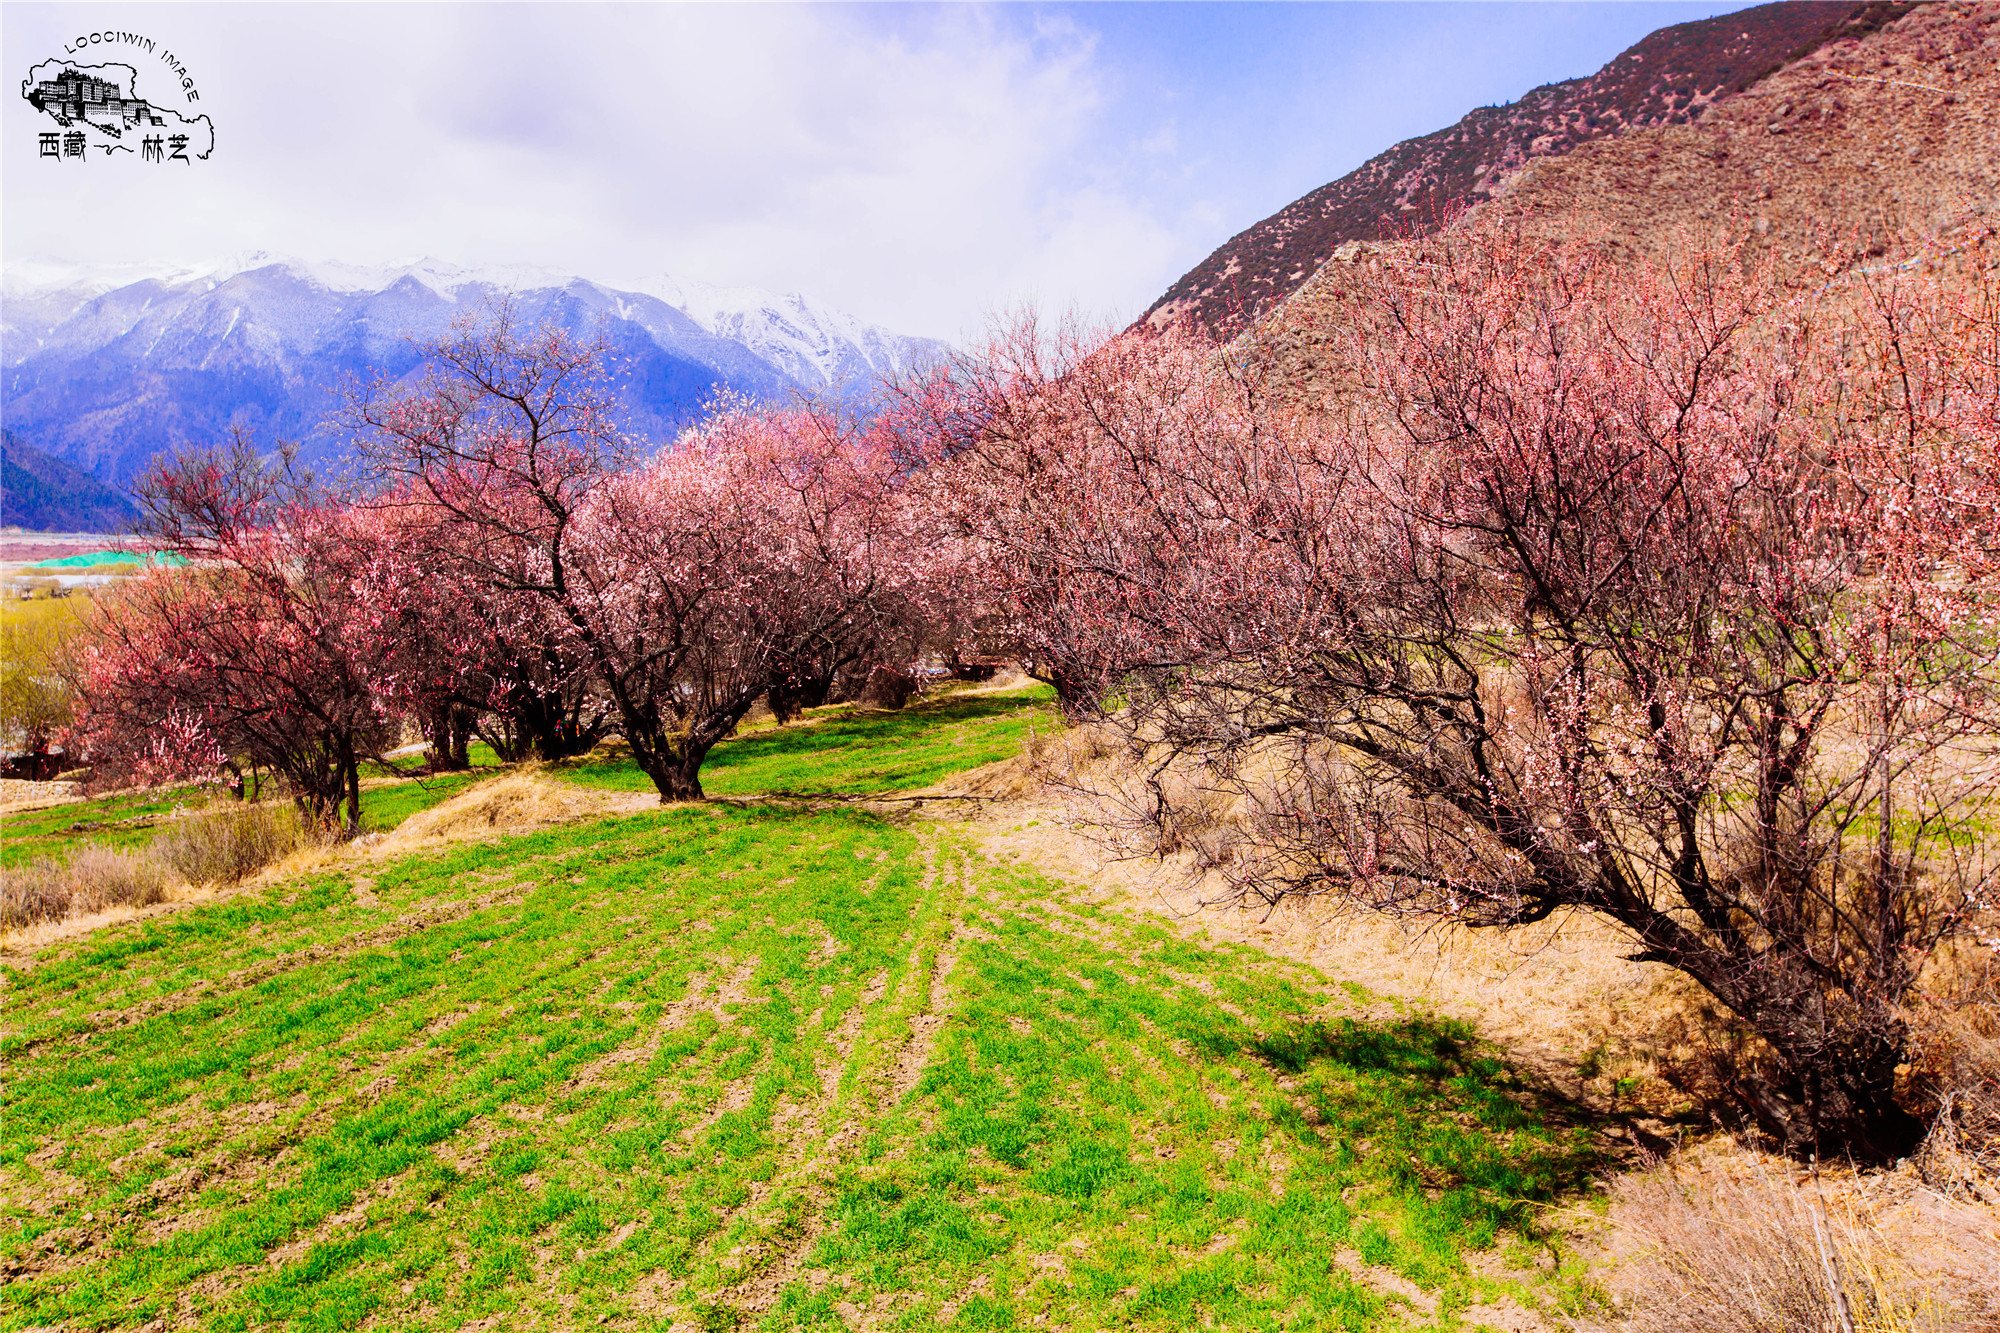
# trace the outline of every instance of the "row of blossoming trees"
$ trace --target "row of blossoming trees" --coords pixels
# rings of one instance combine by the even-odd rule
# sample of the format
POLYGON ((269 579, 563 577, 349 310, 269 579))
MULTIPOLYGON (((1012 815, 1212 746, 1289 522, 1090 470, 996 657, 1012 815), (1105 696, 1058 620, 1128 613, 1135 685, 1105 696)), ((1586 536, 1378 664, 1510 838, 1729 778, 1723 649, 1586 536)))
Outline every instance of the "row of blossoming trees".
POLYGON ((899 485, 882 435, 830 410, 726 408, 657 456, 641 457, 610 421, 601 351, 550 330, 518 328, 507 311, 434 347, 422 383, 361 395, 352 406, 365 481, 348 492, 316 485, 238 445, 168 461, 140 486, 151 538, 191 564, 152 575, 106 605, 78 665, 79 741, 98 764, 148 777, 198 776, 243 759, 282 776, 313 820, 358 825, 360 765, 395 744, 404 717, 422 722, 436 752, 463 751, 467 726, 477 724, 505 757, 567 758, 615 729, 666 800, 699 798, 702 760, 764 694, 820 690, 845 665, 914 657, 925 577, 911 494, 899 485))
POLYGON ((1681 969, 1737 1016, 1763 1055, 1735 1068, 1738 1096, 1786 1144, 1899 1152, 1914 1128, 1891 1094, 1907 1042, 1899 1008, 1940 949, 1978 929, 1990 879, 2000 621, 1990 587, 2000 540, 2000 353, 1991 234, 1974 228, 1901 264, 1866 261, 1804 296, 1727 248, 1635 270, 1583 246, 1535 246, 1473 229, 1382 254, 1349 272, 1341 319, 1284 349, 1211 346, 1185 331, 1096 338, 1019 321, 977 351, 896 385, 867 421, 810 408, 726 410, 657 455, 640 459, 607 423, 595 356, 558 336, 497 323, 435 348, 428 381, 357 405, 370 487, 340 500, 290 484, 243 453, 186 461, 156 476, 145 498, 163 544, 196 560, 109 605, 81 678, 88 744, 163 769, 249 755, 286 776, 309 811, 357 810, 356 768, 395 715, 480 717, 522 749, 555 758, 616 730, 666 799, 699 797, 701 760, 761 695, 808 693, 847 663, 960 652, 976 629, 1055 684, 1067 709, 1123 738, 1129 775, 1100 807, 1154 852, 1189 851, 1245 894, 1330 894, 1392 912, 1503 928, 1581 909, 1622 926, 1639 957, 1681 969))

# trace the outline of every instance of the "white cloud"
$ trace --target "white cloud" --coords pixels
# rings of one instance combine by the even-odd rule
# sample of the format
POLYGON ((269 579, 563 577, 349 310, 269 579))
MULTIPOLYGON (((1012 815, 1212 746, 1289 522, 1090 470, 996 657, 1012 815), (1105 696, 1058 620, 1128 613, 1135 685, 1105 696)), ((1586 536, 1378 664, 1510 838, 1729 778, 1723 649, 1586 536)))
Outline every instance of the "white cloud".
MULTIPOLYGON (((185 59, 216 130, 215 159, 171 177, 158 168, 97 171, 32 159, 35 112, 23 102, 7 108, 0 190, 8 258, 45 253, 105 262, 192 263, 251 248, 370 264, 427 254, 462 263, 538 263, 633 284, 663 271, 717 283, 800 290, 902 331, 957 335, 977 325, 985 311, 1027 297, 1130 318, 1186 265, 1192 227, 1206 250, 1199 217, 1170 215, 1124 175, 1119 145, 1105 143, 1105 72, 1093 38, 1070 23, 1021 10, 690 6, 160 7, 92 9, 90 23, 151 32, 185 59)), ((8 58, 23 67, 60 52, 81 10, 10 3, 3 19, 8 58)), ((1146 145, 1151 171, 1175 148, 1171 136, 1146 145)))

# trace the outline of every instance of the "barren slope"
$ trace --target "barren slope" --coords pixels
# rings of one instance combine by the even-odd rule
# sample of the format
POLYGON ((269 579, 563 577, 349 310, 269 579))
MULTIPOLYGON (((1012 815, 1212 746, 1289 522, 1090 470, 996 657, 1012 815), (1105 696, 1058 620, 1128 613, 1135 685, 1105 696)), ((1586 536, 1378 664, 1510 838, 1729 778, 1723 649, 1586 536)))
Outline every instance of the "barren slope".
POLYGON ((1842 0, 1836 3, 1782 3, 1676 26, 1653 33, 1592 76, 1540 87, 1507 106, 1479 108, 1449 128, 1398 145, 1236 236, 1171 287, 1144 316, 1156 325, 1187 316, 1218 330, 1232 330, 1295 291, 1343 242, 1393 237, 1501 193, 1524 167, 1642 127, 1693 122, 1775 70, 1843 34, 1868 33, 1910 6, 1842 0))
MULTIPOLYGON (((1740 234, 1755 248, 1772 247, 1796 281, 1824 281, 1820 269, 1801 266, 1825 238, 1919 236, 1991 208, 2000 191, 2000 2, 1925 5, 1864 36, 1832 41, 1716 107, 1696 124, 1655 126, 1582 146, 1568 156, 1532 162, 1501 194, 1462 217, 1457 225, 1497 217, 1531 235, 1593 238, 1628 257, 1664 255, 1691 239, 1740 234)), ((1290 390, 1309 397, 1325 382, 1324 342, 1343 321, 1357 265, 1367 263, 1368 246, 1349 246, 1263 321, 1256 334, 1290 390)))

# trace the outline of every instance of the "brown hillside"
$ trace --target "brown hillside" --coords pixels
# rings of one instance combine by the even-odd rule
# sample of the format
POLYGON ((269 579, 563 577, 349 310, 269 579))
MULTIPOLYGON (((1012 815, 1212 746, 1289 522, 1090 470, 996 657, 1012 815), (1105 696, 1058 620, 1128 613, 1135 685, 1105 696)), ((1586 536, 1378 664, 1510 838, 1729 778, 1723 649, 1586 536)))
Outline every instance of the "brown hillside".
POLYGON ((1234 237, 1179 281, 1146 312, 1145 321, 1157 325, 1189 316, 1218 331, 1231 332, 1299 288, 1345 241, 1391 238, 1499 194, 1531 161, 1564 156, 1581 145, 1622 135, 1635 128, 1693 122, 1777 69, 1839 38, 1865 33, 1909 10, 1908 4, 1798 1, 1660 29, 1591 76, 1540 87, 1510 105, 1477 109, 1450 128, 1400 144, 1234 237))
MULTIPOLYGON (((1628 257, 1665 254, 1689 238, 1740 234, 1757 247, 1776 246, 1782 266, 1793 269, 1825 239, 1859 232, 1884 242, 1899 234, 1924 234, 2000 202, 2000 0, 1926 4, 1860 36, 1835 39, 1719 105, 1695 124, 1649 127, 1581 146, 1566 157, 1533 162, 1500 193, 1460 221, 1500 218, 1532 235, 1594 237, 1628 257)), ((1366 246, 1348 246, 1260 325, 1257 339, 1283 369, 1281 380, 1309 394, 1320 377, 1319 332, 1338 320, 1354 263, 1365 262, 1366 246)))
POLYGON ((1865 37, 1831 42, 1718 107, 1697 125, 1644 130, 1617 141, 1586 145, 1568 159, 1533 164, 1486 208, 1535 232, 1575 231, 1581 217, 1607 230, 1607 241, 1629 253, 1656 253, 1686 232, 1741 225, 1794 258, 1829 231, 1860 231, 1882 239, 1901 229, 1924 231, 2000 198, 2000 2, 1928 4, 1865 37))

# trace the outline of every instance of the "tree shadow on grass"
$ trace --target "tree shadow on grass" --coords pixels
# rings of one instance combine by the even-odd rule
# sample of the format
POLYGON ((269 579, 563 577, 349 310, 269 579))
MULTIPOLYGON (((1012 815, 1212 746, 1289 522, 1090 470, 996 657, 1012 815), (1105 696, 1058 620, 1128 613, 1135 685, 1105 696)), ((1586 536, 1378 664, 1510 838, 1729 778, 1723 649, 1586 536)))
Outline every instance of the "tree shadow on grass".
POLYGON ((1505 1226, 1534 1235, 1539 1210, 1591 1189, 1594 1177, 1632 1152, 1621 1139, 1644 1143, 1635 1115, 1592 1107, 1482 1049, 1473 1027, 1463 1022, 1424 1014, 1380 1023, 1348 1019, 1305 1023, 1246 1042, 1244 1052, 1279 1076, 1294 1104, 1319 1134, 1349 1144, 1388 1192, 1404 1197, 1415 1213, 1438 1213, 1431 1222, 1453 1232, 1505 1226))

